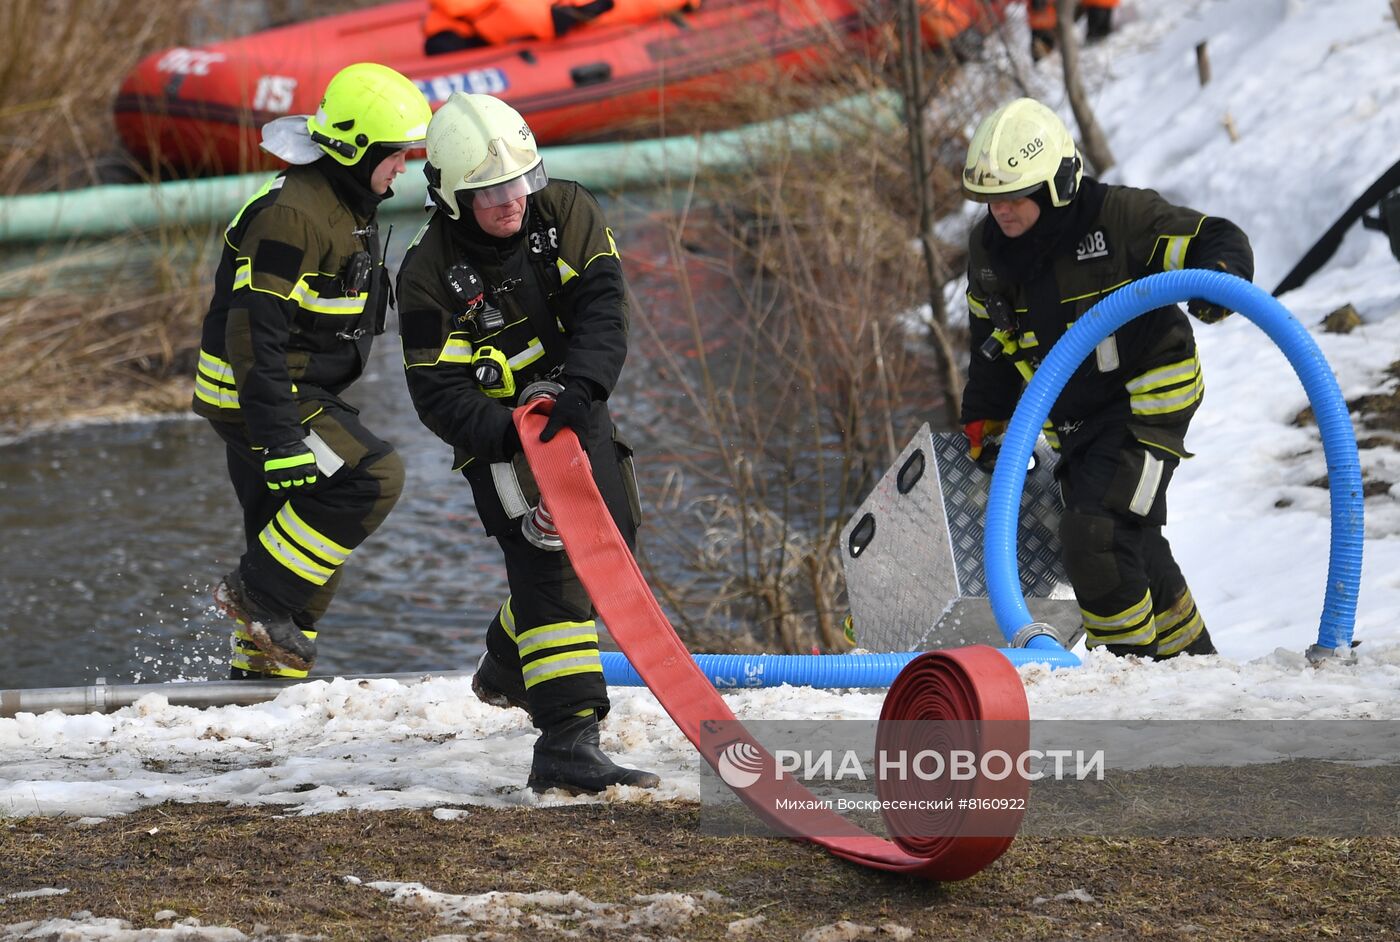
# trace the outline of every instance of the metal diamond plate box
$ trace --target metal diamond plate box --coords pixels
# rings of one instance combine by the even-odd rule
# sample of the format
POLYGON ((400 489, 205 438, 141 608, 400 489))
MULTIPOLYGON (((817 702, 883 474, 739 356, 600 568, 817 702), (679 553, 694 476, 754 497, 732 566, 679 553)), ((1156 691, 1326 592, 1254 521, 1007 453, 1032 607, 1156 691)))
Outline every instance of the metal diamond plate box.
MULTIPOLYGON (((966 440, 960 432, 933 433, 925 423, 851 518, 842 532, 842 558, 857 645, 872 651, 909 651, 978 643, 1006 646, 990 610, 983 564, 983 526, 991 477, 966 455, 966 440)), ((1017 556, 1022 590, 1033 618, 1054 626, 1068 647, 1082 634, 1079 613, 1059 558, 1058 527, 1061 505, 1053 474, 1056 455, 1043 440, 1038 443, 1026 479, 1018 522, 1017 556)))

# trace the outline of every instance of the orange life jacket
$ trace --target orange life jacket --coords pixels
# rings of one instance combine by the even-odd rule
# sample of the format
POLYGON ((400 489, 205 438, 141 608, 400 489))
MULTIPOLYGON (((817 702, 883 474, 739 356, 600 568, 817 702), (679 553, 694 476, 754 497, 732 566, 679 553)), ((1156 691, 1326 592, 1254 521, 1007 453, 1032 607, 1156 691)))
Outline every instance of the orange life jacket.
MULTIPOLYGON (((497 44, 526 39, 556 39, 553 14, 555 7, 583 7, 589 0, 431 0, 430 9, 424 24, 424 32, 428 37, 441 32, 452 32, 465 38, 477 38, 488 43, 497 44)), ((582 26, 591 27, 633 22, 645 22, 680 10, 697 8, 700 0, 614 0, 613 8, 585 22, 582 26)))
MULTIPOLYGON (((1031 30, 1037 30, 1054 31, 1057 18, 1055 4, 1055 0, 1050 0, 1042 10, 1036 10, 1031 0, 1027 0, 1028 13, 1027 18, 1028 25, 1031 30)), ((1087 8, 1092 7, 1113 9, 1118 7, 1120 0, 1079 0, 1080 5, 1087 8)))
POLYGON ((920 0, 921 11, 920 20, 922 37, 925 43, 931 46, 948 44, 979 20, 983 11, 983 4, 978 0, 920 0))

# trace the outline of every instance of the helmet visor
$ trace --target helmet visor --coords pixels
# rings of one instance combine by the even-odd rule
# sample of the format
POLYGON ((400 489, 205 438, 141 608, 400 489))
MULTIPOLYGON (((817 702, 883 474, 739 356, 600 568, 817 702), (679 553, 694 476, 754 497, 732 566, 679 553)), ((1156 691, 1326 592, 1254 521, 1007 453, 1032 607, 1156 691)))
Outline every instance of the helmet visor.
POLYGON ((395 151, 422 151, 425 147, 425 138, 420 138, 404 140, 378 142, 395 151))
POLYGON ((510 180, 489 186, 471 190, 471 203, 473 208, 486 209, 505 204, 538 191, 547 185, 548 177, 542 161, 523 174, 510 180))
POLYGON ((971 201, 982 203, 1016 199, 1031 196, 1045 185, 1043 181, 1038 181, 1027 186, 1013 189, 997 190, 990 188, 974 189, 969 183, 967 178, 972 174, 965 172, 962 190, 965 198, 971 201))

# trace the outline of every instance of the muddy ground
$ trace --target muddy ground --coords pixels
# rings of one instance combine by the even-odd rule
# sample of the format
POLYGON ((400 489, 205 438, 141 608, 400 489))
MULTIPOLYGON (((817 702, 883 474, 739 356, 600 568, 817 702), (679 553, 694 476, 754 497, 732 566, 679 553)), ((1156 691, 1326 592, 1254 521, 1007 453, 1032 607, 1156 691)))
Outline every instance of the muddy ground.
POLYGON ((32 938, 3 927, 86 911, 142 927, 169 927, 180 918, 278 939, 298 934, 336 940, 519 939, 937 939, 1250 940, 1379 939, 1400 936, 1400 839, 1312 840, 1135 840, 1021 838, 988 870, 961 883, 939 884, 856 868, 806 844, 774 838, 720 837, 703 833, 694 803, 594 805, 545 809, 471 809, 464 817, 440 821, 429 811, 353 812, 284 817, 278 809, 169 804, 95 824, 60 817, 5 819, 0 828, 0 938, 32 938), (460 898, 495 891, 534 893, 571 890, 602 908, 574 899, 563 909, 538 896, 539 905, 489 908, 460 898), (372 882, 416 883, 445 896, 443 906, 404 903, 372 882), (67 890, 63 895, 4 897, 43 888, 67 890), (658 901, 636 900, 648 894, 681 894, 658 901))

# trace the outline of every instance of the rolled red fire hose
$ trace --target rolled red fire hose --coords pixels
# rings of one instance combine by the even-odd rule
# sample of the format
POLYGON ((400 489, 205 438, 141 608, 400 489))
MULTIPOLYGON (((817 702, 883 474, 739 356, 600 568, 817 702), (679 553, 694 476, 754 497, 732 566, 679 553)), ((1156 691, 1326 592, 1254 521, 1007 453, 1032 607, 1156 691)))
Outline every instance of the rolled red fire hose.
MULTIPOLYGON (((814 842, 839 857, 864 866, 939 880, 961 880, 987 867, 1011 845, 1029 789, 1024 776, 878 784, 880 799, 916 796, 929 804, 952 804, 946 811, 885 814, 890 841, 873 835, 826 807, 792 775, 779 776, 774 758, 743 726, 696 664, 661 609, 594 484, 587 457, 573 434, 557 434, 548 444, 538 440, 553 402, 541 399, 515 409, 515 418, 528 460, 573 565, 610 634, 674 722, 738 796, 770 826, 787 835, 814 842), (757 778, 736 787, 720 763, 737 758, 757 778)), ((893 748, 1003 750, 1016 757, 1027 748, 1028 708, 1019 674, 994 647, 976 646, 925 654, 909 663, 892 684, 882 710, 877 745, 893 748), (929 744, 910 741, 930 728, 954 730, 929 744)))

